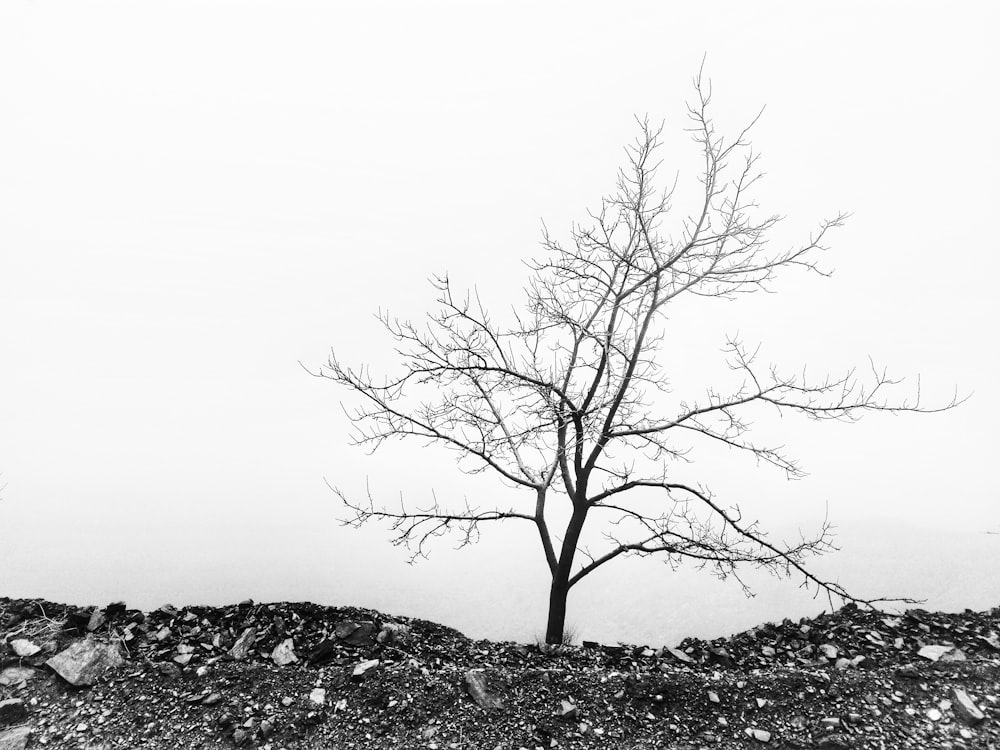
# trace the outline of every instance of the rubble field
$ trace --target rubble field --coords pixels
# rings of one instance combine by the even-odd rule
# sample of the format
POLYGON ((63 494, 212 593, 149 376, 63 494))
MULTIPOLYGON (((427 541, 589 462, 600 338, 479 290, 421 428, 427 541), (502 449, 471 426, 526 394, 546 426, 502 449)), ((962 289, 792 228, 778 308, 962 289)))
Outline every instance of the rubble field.
POLYGON ((121 603, 85 608, 34 600, 0 598, 0 750, 43 747, 106 750, 114 748, 397 748, 503 750, 562 748, 828 748, 1000 748, 1000 607, 987 612, 894 614, 852 606, 795 622, 769 623, 726 638, 644 646, 590 644, 563 646, 470 640, 456 631, 434 623, 361 609, 325 607, 309 603, 243 603, 224 607, 166 605, 145 614, 121 603))

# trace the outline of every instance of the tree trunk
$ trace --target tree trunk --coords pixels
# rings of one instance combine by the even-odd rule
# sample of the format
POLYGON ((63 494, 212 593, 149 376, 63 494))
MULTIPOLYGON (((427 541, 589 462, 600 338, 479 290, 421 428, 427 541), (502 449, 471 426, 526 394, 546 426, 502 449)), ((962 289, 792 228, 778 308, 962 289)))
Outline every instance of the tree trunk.
POLYGON ((558 572, 551 582, 548 616, 545 641, 549 644, 561 644, 563 640, 565 625, 567 601, 569 590, 568 576, 559 576, 558 572))
MULTIPOLYGON (((588 510, 585 502, 578 503, 574 498, 574 511, 566 530, 556 568, 552 575, 550 594, 548 619, 546 631, 546 644, 559 644, 563 642, 565 625, 567 601, 570 586, 569 579, 578 543, 586 518, 588 510)), ((586 480, 578 482, 578 492, 585 498, 586 480)))

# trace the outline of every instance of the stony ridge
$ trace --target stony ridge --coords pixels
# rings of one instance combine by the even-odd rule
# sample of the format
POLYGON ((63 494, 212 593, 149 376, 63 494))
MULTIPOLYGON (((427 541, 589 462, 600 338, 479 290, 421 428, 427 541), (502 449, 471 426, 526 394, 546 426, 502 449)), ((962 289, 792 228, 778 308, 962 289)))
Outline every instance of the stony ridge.
POLYGON ((608 645, 554 646, 473 641, 449 627, 363 609, 326 607, 308 603, 240 604, 224 607, 164 607, 145 614, 120 603, 91 608, 0 597, 0 750, 41 747, 90 749, 247 747, 282 748, 597 748, 988 748, 1000 740, 1000 609, 952 614, 911 610, 901 616, 850 607, 809 619, 763 625, 727 638, 654 646, 608 645))

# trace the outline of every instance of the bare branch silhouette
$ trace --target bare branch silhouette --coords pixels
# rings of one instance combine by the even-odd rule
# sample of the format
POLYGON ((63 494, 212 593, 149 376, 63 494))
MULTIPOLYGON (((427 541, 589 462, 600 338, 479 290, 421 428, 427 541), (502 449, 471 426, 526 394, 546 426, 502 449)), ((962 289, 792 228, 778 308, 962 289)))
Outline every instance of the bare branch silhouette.
POLYGON ((460 469, 471 474, 492 472, 514 492, 511 508, 444 507, 435 498, 427 508, 388 507, 334 490, 350 513, 343 522, 356 527, 373 520, 389 523, 393 542, 421 557, 435 538, 456 531, 459 547, 475 542, 484 523, 517 520, 535 525, 551 580, 547 641, 562 641, 568 591, 595 570, 623 555, 658 556, 674 566, 686 561, 740 581, 743 568, 761 568, 842 600, 868 604, 886 600, 857 598, 836 582, 822 579, 806 568, 807 557, 833 550, 829 524, 790 544, 774 542, 734 507, 720 505, 707 487, 676 480, 674 471, 698 442, 723 445, 797 479, 804 471, 782 445, 771 445, 752 434, 751 411, 764 408, 814 419, 853 422, 870 412, 933 412, 954 408, 961 399, 929 406, 921 401, 919 382, 909 396, 898 394, 902 382, 875 365, 817 379, 757 363, 758 351, 732 336, 725 343, 726 362, 740 384, 728 392, 712 388, 668 414, 657 397, 670 390, 662 361, 665 313, 679 296, 730 299, 772 288, 778 272, 793 269, 828 275, 819 262, 829 236, 847 218, 842 214, 821 222, 804 242, 782 250, 772 247, 769 236, 781 217, 760 212, 754 194, 762 174, 747 136, 755 120, 730 140, 717 132, 710 117, 711 86, 699 73, 689 109, 689 131, 703 158, 698 205, 667 232, 675 188, 656 188, 661 129, 642 118, 614 191, 589 213, 589 223, 573 227, 566 245, 543 231, 543 257, 531 262, 527 298, 513 325, 498 325, 475 293, 456 294, 447 276, 433 278, 437 305, 421 325, 379 312, 379 320, 394 342, 401 366, 398 376, 376 378, 366 366, 350 367, 335 355, 315 375, 333 380, 361 398, 352 412, 354 443, 374 451, 391 439, 415 439, 455 451, 460 469), (593 555, 580 541, 585 524, 592 516, 603 524, 606 548, 593 555), (557 540, 549 528, 550 502, 558 502, 569 519, 557 540))

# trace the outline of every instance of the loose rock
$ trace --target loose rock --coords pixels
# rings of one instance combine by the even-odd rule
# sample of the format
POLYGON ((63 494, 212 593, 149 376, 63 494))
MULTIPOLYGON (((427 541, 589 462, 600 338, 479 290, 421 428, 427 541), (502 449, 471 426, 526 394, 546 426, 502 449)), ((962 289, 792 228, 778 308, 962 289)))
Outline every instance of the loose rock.
POLYGON ((234 659, 239 660, 246 658, 254 644, 256 640, 256 629, 252 627, 247 627, 230 650, 229 653, 234 659))
POLYGON ((23 700, 19 698, 12 698, 6 700, 0 701, 0 727, 8 726, 24 722, 28 717, 28 710, 23 700))
POLYGON ((17 727, 0 732, 0 750, 24 750, 31 734, 31 728, 26 726, 17 727))
POLYGON ((352 676, 356 677, 360 677, 370 670, 378 666, 380 662, 376 659, 372 659, 361 662, 355 665, 352 671, 352 676))
POLYGON ((921 648, 918 652, 918 656, 933 661, 964 661, 966 658, 964 653, 959 649, 953 646, 947 645, 928 645, 921 648))
POLYGON ((99 607, 95 607, 87 623, 87 630, 92 632, 97 630, 105 624, 106 620, 105 616, 99 607))
POLYGON ((578 716, 578 710, 577 706, 570 702, 562 699, 560 707, 559 714, 561 718, 569 720, 574 719, 578 716))
POLYGON ((92 639, 88 637, 75 643, 67 649, 46 661, 46 664, 72 685, 79 686, 91 685, 106 673, 123 665, 125 660, 117 647, 92 639))
POLYGON ((827 659, 832 660, 837 659, 839 651, 835 645, 829 643, 825 643, 819 646, 819 650, 827 659))
POLYGON ((0 685, 13 686, 33 679, 37 674, 36 670, 29 667, 24 667, 14 666, 3 669, 0 673, 0 685))
POLYGON ((410 639, 411 630, 409 626, 401 623, 389 622, 383 625, 376 638, 378 643, 391 645, 394 644, 404 644, 410 639))
POLYGON ((488 709, 499 709, 503 707, 503 701, 501 697, 495 694, 490 690, 487 678, 483 670, 469 670, 465 676, 465 683, 468 693, 480 707, 488 709))
POLYGON ((10 645, 16 656, 21 657, 29 657, 35 655, 42 649, 32 641, 25 639, 15 639, 10 642, 10 645))
POLYGON ((294 642, 292 638, 287 638, 278 644, 274 649, 271 655, 272 661, 278 666, 284 666, 299 661, 294 651, 294 642))
POLYGON ((669 647, 665 647, 664 650, 677 660, 690 665, 694 661, 690 656, 680 649, 669 647))
POLYGON ((984 720, 985 716, 969 695, 963 690, 953 687, 950 693, 952 700, 952 711, 964 722, 970 726, 974 726, 984 720))

